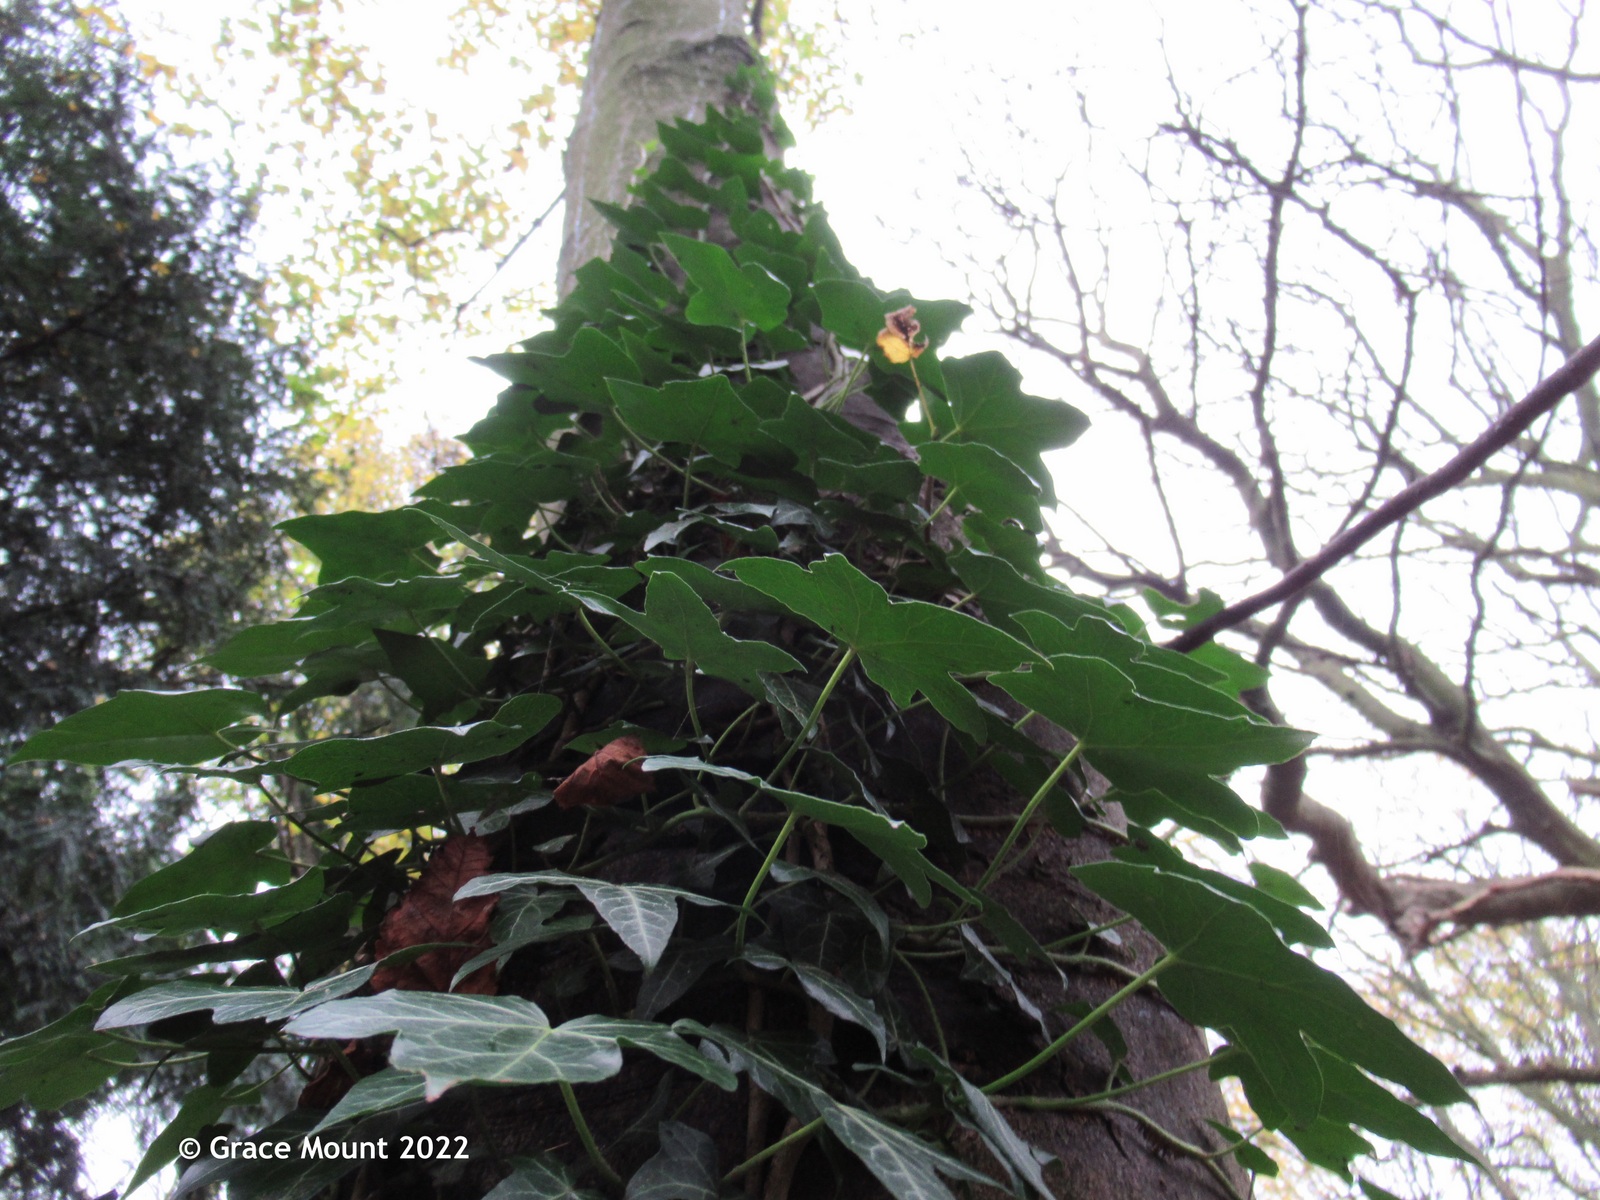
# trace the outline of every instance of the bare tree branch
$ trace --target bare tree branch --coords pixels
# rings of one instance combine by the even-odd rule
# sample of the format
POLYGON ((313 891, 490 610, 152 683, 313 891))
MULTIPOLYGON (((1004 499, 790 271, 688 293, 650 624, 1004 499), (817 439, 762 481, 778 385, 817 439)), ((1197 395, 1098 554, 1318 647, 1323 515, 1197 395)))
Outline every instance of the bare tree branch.
POLYGON ((1462 1084, 1469 1087, 1488 1086, 1514 1086, 1547 1084, 1600 1085, 1600 1067, 1586 1068, 1555 1062, 1542 1062, 1484 1069, 1457 1068, 1454 1074, 1462 1084))
POLYGON ((1216 635, 1301 592, 1377 535, 1427 502, 1459 485, 1498 451, 1511 444, 1538 419, 1600 372, 1600 338, 1595 338, 1562 365, 1442 467, 1399 492, 1299 564, 1271 586, 1195 625, 1168 643, 1168 647, 1184 653, 1206 643, 1216 635))

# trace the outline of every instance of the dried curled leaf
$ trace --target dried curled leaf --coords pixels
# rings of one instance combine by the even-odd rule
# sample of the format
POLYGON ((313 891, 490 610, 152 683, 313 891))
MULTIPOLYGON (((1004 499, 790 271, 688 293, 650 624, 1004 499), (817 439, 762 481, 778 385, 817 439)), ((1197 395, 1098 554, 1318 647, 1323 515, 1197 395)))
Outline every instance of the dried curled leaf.
POLYGON ((885 314, 885 328, 877 334, 877 344, 891 363, 900 364, 919 357, 929 346, 928 339, 921 335, 921 324, 915 318, 916 307, 907 306, 901 309, 885 314))
POLYGON ((554 798, 560 807, 569 808, 583 805, 597 807, 609 806, 638 795, 655 791, 654 780, 643 771, 642 761, 649 751, 635 735, 624 735, 604 745, 555 789, 554 798))
MULTIPOLYGON (((498 900, 497 894, 455 901, 455 894, 465 883, 489 872, 493 856, 486 840, 472 834, 447 839, 434 850, 417 881, 383 919, 375 949, 380 959, 412 946, 445 942, 458 944, 429 951, 397 965, 380 965, 370 980, 374 991, 401 990, 451 991, 450 982, 463 962, 489 946, 489 925, 498 900)), ((492 995, 496 993, 495 967, 492 963, 471 974, 454 989, 457 993, 492 995)))

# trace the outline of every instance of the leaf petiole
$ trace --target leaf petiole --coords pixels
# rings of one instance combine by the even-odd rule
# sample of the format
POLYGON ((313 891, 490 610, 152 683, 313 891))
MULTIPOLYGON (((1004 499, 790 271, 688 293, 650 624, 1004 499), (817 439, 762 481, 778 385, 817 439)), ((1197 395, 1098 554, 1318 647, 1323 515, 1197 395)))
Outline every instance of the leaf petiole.
POLYGON ((1178 960, 1176 956, 1169 953, 1145 971, 1119 989, 1041 1051, 1017 1068, 981 1088, 984 1095, 992 1095, 1021 1080, 1046 1064, 1067 1045, 1091 1027, 1123 1001, 1140 990, 1178 960))
POLYGON ((981 892, 991 883, 998 874, 1005 858, 1029 823, 1046 797, 1081 754, 1084 743, 1080 740, 1071 749, 1030 799, 1006 836, 974 890, 981 892))
POLYGON ((614 1187, 621 1187, 623 1181, 602 1154, 582 1113, 571 1084, 561 1079, 558 1084, 575 1129, 592 1165, 605 1181, 614 1187))

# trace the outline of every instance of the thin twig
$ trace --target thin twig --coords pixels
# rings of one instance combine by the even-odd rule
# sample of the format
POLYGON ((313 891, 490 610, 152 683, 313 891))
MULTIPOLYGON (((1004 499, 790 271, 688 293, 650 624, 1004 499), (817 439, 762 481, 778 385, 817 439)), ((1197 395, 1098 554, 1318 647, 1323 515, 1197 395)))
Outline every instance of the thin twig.
POLYGON ((1211 640, 1214 636, 1301 592, 1387 527, 1409 515, 1427 501, 1457 486, 1500 450, 1511 443, 1563 399, 1585 385, 1600 371, 1600 337, 1582 348, 1439 469, 1409 485, 1287 573, 1277 583, 1193 626, 1167 644, 1169 648, 1185 653, 1211 640))

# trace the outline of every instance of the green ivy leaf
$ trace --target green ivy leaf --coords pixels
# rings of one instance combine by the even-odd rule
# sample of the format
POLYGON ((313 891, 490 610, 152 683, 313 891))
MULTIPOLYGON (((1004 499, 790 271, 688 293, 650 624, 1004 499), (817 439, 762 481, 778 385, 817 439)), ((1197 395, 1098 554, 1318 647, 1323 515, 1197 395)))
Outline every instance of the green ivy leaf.
POLYGON ((202 894, 108 919, 89 926, 85 932, 104 927, 122 927, 169 935, 206 931, 253 933, 310 909, 324 897, 324 873, 321 868, 312 868, 288 885, 245 894, 202 894))
POLYGON ((223 1024, 257 1020, 282 1021, 327 1001, 346 995, 365 984, 376 968, 367 966, 317 981, 303 990, 284 987, 233 987, 219 983, 185 980, 155 985, 106 1007, 94 1026, 98 1031, 147 1024, 176 1015, 211 1010, 216 1023, 223 1024))
POLYGON ((741 612, 784 613, 786 608, 772 598, 754 588, 718 573, 699 563, 687 559, 672 557, 648 557, 635 568, 649 580, 659 573, 671 573, 687 583, 702 600, 723 610, 741 612))
POLYGON ((579 481, 592 471, 592 463, 576 455, 559 455, 552 452, 540 455, 536 461, 528 462, 526 453, 513 456, 483 456, 443 470, 416 490, 415 496, 451 503, 473 503, 505 505, 514 510, 531 513, 540 506, 564 500, 573 494, 579 481))
POLYGON ((1113 850, 1113 857, 1120 861, 1150 866, 1199 881, 1233 899, 1249 905, 1266 918, 1289 945, 1299 944, 1320 948, 1333 948, 1334 942, 1322 925, 1299 909, 1265 890, 1245 884, 1219 872, 1189 862, 1169 843, 1145 829, 1130 828, 1131 843, 1113 850))
POLYGON ((328 649, 361 641, 369 635, 367 630, 342 627, 330 627, 318 617, 304 617, 247 627, 231 637, 202 661, 235 678, 246 679, 275 675, 295 669, 309 656, 328 649))
POLYGON ((178 1157, 180 1143, 218 1120, 225 1108, 239 1100, 229 1096, 228 1089, 201 1083, 187 1091, 176 1114, 149 1146, 121 1194, 131 1195, 147 1180, 178 1157))
POLYGON ((1458 1144, 1434 1122, 1411 1105, 1404 1102, 1344 1060, 1318 1047, 1313 1047, 1324 1086, 1323 1119, 1358 1125, 1383 1138, 1405 1143, 1426 1154, 1478 1164, 1476 1156, 1458 1144))
POLYGON ((593 1082, 609 1078, 621 1070, 622 1056, 614 1038, 596 1037, 574 1030, 552 1028, 542 1009, 521 997, 464 995, 390 990, 374 996, 336 1000, 302 1014, 285 1026, 285 1032, 301 1037, 346 1039, 395 1033, 389 1061, 396 1068, 422 1074, 426 1080, 426 1095, 431 1101, 461 1082, 512 1083, 593 1082))
POLYGON ((422 726, 372 738, 330 738, 315 742, 291 756, 277 768, 284 773, 316 784, 324 791, 341 790, 360 782, 403 775, 451 764, 473 762, 507 753, 535 735, 559 713, 562 704, 556 697, 531 693, 518 696, 503 704, 492 719, 455 727, 422 726))
POLYGON ((951 496, 997 520, 1014 520, 1029 532, 1041 532, 1044 526, 1040 511, 1039 488, 1022 469, 999 452, 981 443, 925 442, 915 445, 922 473, 950 484, 951 496))
POLYGON ((772 865, 772 877, 781 884, 791 884, 807 880, 815 880, 837 892, 851 902, 863 915, 877 936, 880 947, 886 954, 890 947, 890 926, 888 916, 875 898, 864 888, 834 871, 823 872, 777 860, 772 865))
POLYGON ((981 600, 985 614, 990 619, 1020 633, 1025 630, 1013 620, 1018 613, 1033 610, 1044 611, 1069 627, 1085 616, 1117 625, 1133 635, 1141 632, 1137 619, 1122 606, 1110 607, 1078 595, 1059 584, 1043 584, 1024 577, 1008 560, 995 555, 962 548, 949 555, 949 564, 965 586, 981 600))
MULTIPOLYGON (((993 681, 1021 702, 1080 737, 1092 763, 1117 783, 1119 767, 1181 769, 1185 774, 1222 775, 1246 765, 1287 761, 1302 752, 1311 739, 1307 733, 1264 723, 1222 693, 1179 674, 1151 664, 1124 663, 1134 674, 1102 658, 1068 653, 1048 653, 1052 671, 1013 672, 994 676, 993 681)), ((1055 618, 1041 613, 1018 615, 1017 620, 1047 653, 1059 643, 1056 634, 1069 634, 1085 624, 1111 631, 1102 621, 1082 621, 1070 630, 1055 618)))
POLYGON ((832 974, 814 965, 794 961, 759 947, 748 947, 743 956, 745 961, 760 970, 791 971, 807 995, 823 1009, 834 1016, 863 1028, 871 1034, 879 1049, 880 1061, 887 1061, 888 1033, 886 1024, 875 1003, 832 974))
POLYGON ((768 558, 737 559, 729 568, 742 581, 773 597, 857 651, 868 675, 887 690, 898 705, 906 707, 920 690, 941 714, 974 739, 982 740, 986 732, 981 708, 954 674, 974 674, 1005 670, 1042 657, 1004 632, 963 613, 921 601, 892 602, 883 587, 851 565, 841 554, 830 554, 807 570, 792 562, 768 558))
POLYGON ((828 1100, 822 1105, 821 1114, 829 1130, 854 1153, 896 1200, 955 1200, 940 1178, 940 1174, 994 1189, 1000 1186, 986 1175, 947 1155, 908 1132, 863 1110, 828 1100))
POLYGON ((532 352, 494 355, 478 360, 514 384, 530 388, 548 403, 593 413, 607 413, 611 407, 607 381, 616 380, 638 383, 642 377, 638 367, 624 349, 604 333, 591 326, 583 326, 574 336, 567 352, 560 355, 532 352))
POLYGON ((1106 798, 1122 804, 1131 821, 1149 828, 1170 819, 1213 839, 1232 853, 1240 853, 1239 839, 1263 836, 1286 836, 1271 818, 1249 804, 1221 780, 1174 767, 1128 762, 1116 763, 1114 787, 1106 798))
POLYGON ((658 389, 612 380, 610 391, 619 418, 632 434, 652 442, 669 442, 697 448, 730 467, 737 467, 747 453, 768 459, 792 457, 760 428, 760 416, 741 399, 726 376, 719 374, 691 381, 668 382, 658 389))
POLYGON ((270 719, 270 706, 256 693, 233 689, 208 689, 186 692, 122 691, 106 702, 67 717, 50 728, 33 734, 8 761, 13 764, 30 761, 64 761, 93 766, 109 766, 125 762, 144 761, 176 765, 197 763, 222 756, 260 736, 265 730, 241 724, 252 719, 270 719))
POLYGON ((806 794, 768 786, 763 789, 790 809, 814 820, 846 830, 887 864, 906 885, 918 905, 925 906, 931 901, 932 891, 929 879, 932 868, 921 852, 928 840, 908 824, 885 816, 869 808, 837 802, 806 794))
POLYGON ((889 367, 876 342, 877 335, 884 327, 886 314, 910 305, 914 307, 924 335, 935 350, 942 345, 973 311, 969 305, 956 301, 915 299, 904 289, 884 294, 863 280, 828 279, 815 282, 812 289, 821 310, 823 326, 845 345, 871 354, 879 367, 889 367))
POLYGON ((1044 1179, 1040 1154, 1017 1134, 990 1098, 951 1068, 947 1068, 956 1079, 963 1099, 976 1124, 1000 1161, 1033 1187, 1038 1195, 1054 1200, 1054 1195, 1044 1179))
POLYGON ((732 1074, 702 1056, 664 1025, 587 1016, 553 1028, 540 1007, 519 997, 388 991, 375 996, 335 1000, 299 1015, 284 1028, 287 1033, 308 1038, 351 1038, 395 1033, 389 1061, 395 1068, 421 1073, 426 1079, 426 1097, 433 1100, 461 1082, 528 1084, 594 1082, 612 1077, 622 1068, 620 1040, 695 1071, 721 1085, 733 1086, 732 1074))
POLYGON ((485 875, 469 881, 456 893, 457 899, 494 894, 514 888, 547 887, 569 887, 578 890, 593 906, 600 917, 641 960, 648 971, 655 967, 677 923, 679 899, 701 906, 713 906, 722 903, 683 889, 655 885, 619 884, 552 871, 485 875))
POLYGON ((425 1082, 422 1075, 389 1067, 356 1081, 349 1090, 321 1120, 311 1132, 318 1133, 331 1127, 375 1113, 423 1102, 425 1098, 425 1082))
POLYGON ((587 914, 551 920, 570 901, 570 895, 564 891, 523 891, 513 889, 503 895, 496 908, 491 931, 494 944, 466 961, 457 970, 451 981, 452 990, 464 979, 489 963, 503 960, 522 947, 558 939, 572 933, 586 932, 594 926, 594 919, 587 914))
POLYGON ((667 233, 660 239, 678 261, 695 290, 691 294, 685 314, 691 323, 741 329, 745 323, 764 331, 774 329, 786 319, 791 295, 788 287, 762 266, 752 263, 741 268, 722 246, 667 233))
POLYGON ((715 1143, 704 1132, 671 1120, 659 1123, 661 1149, 638 1170, 628 1182, 624 1200, 720 1200, 718 1158, 715 1143))
POLYGON ((277 825, 270 821, 246 821, 227 824, 196 845, 187 856, 132 884, 111 910, 111 917, 122 917, 163 906, 195 896, 254 893, 258 884, 283 885, 291 879, 292 869, 288 859, 276 849, 277 825))
POLYGON ((41 1111, 52 1111, 93 1092, 121 1071, 127 1048, 118 1038, 95 1031, 94 1024, 102 1009, 130 985, 124 980, 103 984, 82 1004, 54 1022, 26 1035, 0 1042, 0 1109, 5 1109, 25 1099, 41 1111))
POLYGON ((621 620, 659 645, 665 657, 675 661, 690 660, 707 674, 732 681, 754 697, 762 695, 761 673, 780 674, 801 669, 803 665, 782 649, 763 641, 735 639, 723 632, 714 614, 690 585, 672 571, 650 573, 644 614, 604 597, 585 597, 587 605, 621 620))
POLYGON ((531 1157, 515 1157, 511 1159, 512 1173, 485 1196, 483 1200, 600 1200, 596 1193, 578 1189, 571 1173, 563 1164, 544 1156, 531 1157))
POLYGON ((1232 1146, 1232 1154, 1242 1167, 1255 1173, 1269 1177, 1276 1177, 1280 1171, 1274 1160, 1251 1142, 1247 1140, 1230 1126, 1213 1120, 1208 1119, 1206 1123, 1220 1134, 1232 1146))
POLYGON ((1099 863, 1075 868, 1074 873, 1099 895, 1140 920, 1179 961, 1160 977, 1161 992, 1190 1022, 1227 1031, 1250 1056, 1274 1095, 1296 1123, 1316 1120, 1324 1102, 1324 1083, 1309 1039, 1351 1063, 1406 1086, 1427 1103, 1448 1104, 1468 1098, 1447 1067, 1409 1040, 1390 1019, 1371 1009, 1344 981, 1287 948, 1260 913, 1197 881, 1151 868, 1121 863, 1099 863))
POLYGON ((939 428, 941 440, 988 445, 1026 472, 1041 488, 1047 502, 1053 505, 1056 499, 1049 471, 1043 463, 1042 453, 1071 445, 1089 425, 1085 414, 1063 401, 1046 400, 1022 393, 1020 372, 1002 355, 995 351, 944 361, 944 393, 955 424, 953 429, 939 428))
POLYGON ((376 582, 410 578, 436 570, 441 562, 426 546, 438 537, 438 531, 419 510, 408 508, 374 513, 357 511, 299 517, 279 523, 276 528, 307 548, 321 562, 318 584, 328 584, 354 575, 376 582))
POLYGON ((685 1022, 678 1022, 671 1027, 643 1020, 632 1020, 591 1015, 570 1022, 561 1030, 580 1029, 593 1037, 614 1037, 621 1046, 645 1051, 664 1061, 688 1071, 726 1091, 733 1091, 737 1086, 736 1076, 726 1065, 703 1054, 682 1037, 681 1033, 691 1031, 685 1022))
POLYGON ((467 701, 479 699, 490 663, 480 656, 466 653, 444 639, 407 635, 378 628, 374 636, 386 659, 391 673, 405 684, 413 700, 420 706, 422 720, 429 721, 467 701))
POLYGON ((1260 862, 1250 862, 1249 870, 1258 888, 1284 902, 1299 908, 1315 911, 1320 911, 1326 906, 1292 875, 1268 864, 1260 862))

